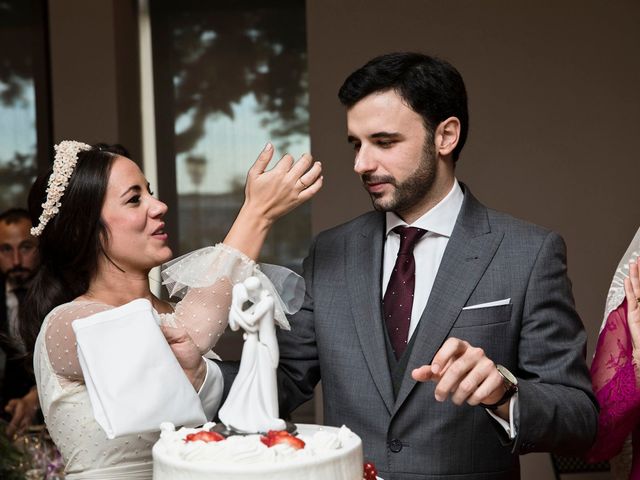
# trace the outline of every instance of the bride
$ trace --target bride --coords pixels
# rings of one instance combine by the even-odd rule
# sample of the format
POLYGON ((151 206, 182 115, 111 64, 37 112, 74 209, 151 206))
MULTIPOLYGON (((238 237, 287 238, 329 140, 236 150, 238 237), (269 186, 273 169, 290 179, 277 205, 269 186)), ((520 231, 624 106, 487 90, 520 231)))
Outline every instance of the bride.
POLYGON ((233 285, 253 275, 257 270, 255 263, 267 234, 274 221, 311 197, 321 188, 321 165, 306 154, 296 163, 286 154, 271 171, 266 169, 273 155, 273 147, 268 143, 248 173, 243 206, 222 244, 190 254, 170 266, 173 271, 188 270, 192 266, 198 270, 192 282, 180 280, 172 288, 185 290, 183 299, 174 306, 154 296, 149 288, 148 275, 150 269, 168 261, 172 256, 163 219, 168 207, 154 197, 142 172, 121 147, 65 141, 58 145, 52 169, 34 183, 29 199, 32 218, 39 220, 31 233, 40 237, 39 247, 42 264, 27 295, 26 306, 21 312, 23 335, 34 354, 34 367, 42 409, 48 429, 66 462, 66 478, 151 479, 151 448, 159 433, 142 433, 109 439, 94 418, 78 357, 72 322, 127 304, 137 299, 147 299, 161 318, 161 329, 186 376, 197 392, 205 412, 210 417, 216 412, 221 394, 214 375, 208 375, 209 364, 202 356, 214 346, 226 327, 233 285))

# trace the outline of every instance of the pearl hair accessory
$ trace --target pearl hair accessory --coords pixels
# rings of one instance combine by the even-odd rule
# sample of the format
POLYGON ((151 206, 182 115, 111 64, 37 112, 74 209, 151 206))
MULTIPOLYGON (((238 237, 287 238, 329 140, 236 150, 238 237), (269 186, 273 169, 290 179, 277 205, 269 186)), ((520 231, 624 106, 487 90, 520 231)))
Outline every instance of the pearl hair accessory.
POLYGON ((81 142, 65 140, 54 146, 55 154, 52 173, 48 181, 46 201, 42 204, 43 210, 39 218, 39 224, 30 230, 31 234, 36 237, 41 235, 45 227, 52 218, 58 213, 61 206, 61 199, 63 195, 76 166, 78 153, 84 151, 91 149, 90 145, 81 142))

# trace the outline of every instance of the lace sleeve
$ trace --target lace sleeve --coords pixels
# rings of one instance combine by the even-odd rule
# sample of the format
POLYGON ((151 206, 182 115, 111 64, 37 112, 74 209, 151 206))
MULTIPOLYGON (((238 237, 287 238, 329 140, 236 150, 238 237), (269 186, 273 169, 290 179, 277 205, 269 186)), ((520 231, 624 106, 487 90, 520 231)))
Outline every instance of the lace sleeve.
POLYGON ((114 308, 100 303, 72 302, 63 305, 52 311, 48 318, 45 328, 44 342, 51 366, 56 374, 70 380, 84 380, 78 360, 76 338, 71 324, 75 320, 85 318, 99 312, 114 308))
POLYGON ((598 432, 596 442, 587 456, 592 462, 611 458, 619 452, 626 438, 634 429, 640 419, 640 391, 637 387, 633 356, 633 350, 627 322, 625 299, 620 306, 609 314, 599 337, 591 369, 593 388, 600 405, 598 432))
POLYGON ((170 324, 174 321, 174 326, 179 325, 185 328, 203 355, 214 347, 227 325, 233 285, 252 275, 257 269, 256 263, 244 254, 224 244, 219 244, 214 247, 208 247, 183 256, 170 262, 164 266, 162 271, 163 283, 166 287, 170 296, 182 298, 177 304, 173 316, 164 316, 163 320, 170 324))
POLYGON ((234 281, 223 275, 208 287, 199 287, 190 288, 183 299, 177 303, 173 314, 160 315, 162 323, 173 327, 180 326, 184 328, 192 339, 199 350, 203 355, 214 347, 227 325, 231 299, 231 292, 234 281))

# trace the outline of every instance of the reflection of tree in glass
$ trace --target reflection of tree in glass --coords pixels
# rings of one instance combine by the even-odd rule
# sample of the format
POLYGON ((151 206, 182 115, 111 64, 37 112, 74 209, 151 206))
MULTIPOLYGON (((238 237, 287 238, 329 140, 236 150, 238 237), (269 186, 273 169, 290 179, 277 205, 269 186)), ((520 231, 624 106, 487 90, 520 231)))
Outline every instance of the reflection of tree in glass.
POLYGON ((30 48, 33 42, 33 36, 30 29, 33 23, 33 8, 31 1, 19 0, 0 0, 0 45, 6 46, 15 45, 21 48, 2 48, 0 56, 0 103, 7 106, 13 106, 23 100, 27 89, 32 87, 31 80, 33 73, 33 57, 25 52, 31 52, 30 48))
MULTIPOLYGON (((210 114, 221 114, 233 118, 232 104, 249 94, 254 94, 260 110, 268 115, 263 125, 269 129, 271 136, 280 141, 280 148, 288 148, 287 136, 308 133, 306 61, 306 37, 304 21, 291 23, 291 9, 302 11, 298 17, 304 19, 304 2, 288 0, 264 7, 248 8, 245 2, 216 2, 213 8, 205 2, 189 2, 187 7, 181 2, 173 2, 178 10, 173 17, 173 33, 171 57, 175 91, 176 118, 186 114, 190 119, 190 125, 176 135, 176 153, 187 152, 204 134, 204 122, 210 114)), ((164 8, 172 9, 168 1, 164 8)))
POLYGON ((198 156, 192 155, 187 157, 185 161, 187 168, 187 173, 189 174, 191 181, 194 186, 196 191, 198 191, 200 186, 202 183, 206 169, 207 161, 203 156, 198 156))
MULTIPOLYGON (((32 0, 0 0, 0 45, 7 48, 0 48, 0 106, 9 109, 3 115, 11 116, 13 110, 22 111, 32 108, 29 97, 33 90, 33 51, 35 50, 33 28, 36 8, 32 0)), ((0 211, 13 206, 26 206, 28 191, 36 175, 35 158, 35 145, 20 152, 8 132, 3 132, 2 140, 3 144, 4 158, 0 158, 0 211)), ((13 122, 13 117, 2 119, 6 122, 13 122)), ((29 138, 29 133, 19 132, 29 138)), ((35 130, 35 126, 27 126, 35 130)))
POLYGON ((6 161, 0 160, 0 211, 16 206, 26 206, 28 192, 35 178, 37 172, 33 160, 33 155, 16 153, 13 159, 6 161))

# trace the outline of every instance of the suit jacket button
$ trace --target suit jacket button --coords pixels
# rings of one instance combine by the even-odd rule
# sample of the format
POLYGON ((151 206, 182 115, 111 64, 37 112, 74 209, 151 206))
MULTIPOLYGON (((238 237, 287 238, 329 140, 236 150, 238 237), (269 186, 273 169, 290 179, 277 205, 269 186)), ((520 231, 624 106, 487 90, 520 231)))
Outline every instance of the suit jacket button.
POLYGON ((401 441, 397 439, 392 439, 389 443, 389 448, 392 452, 397 453, 401 451, 403 447, 403 445, 401 441))

